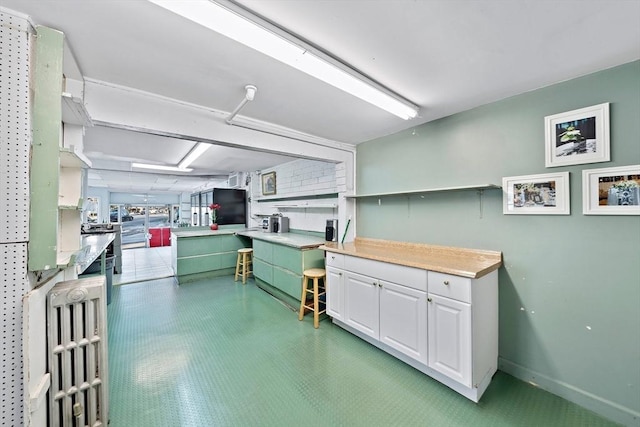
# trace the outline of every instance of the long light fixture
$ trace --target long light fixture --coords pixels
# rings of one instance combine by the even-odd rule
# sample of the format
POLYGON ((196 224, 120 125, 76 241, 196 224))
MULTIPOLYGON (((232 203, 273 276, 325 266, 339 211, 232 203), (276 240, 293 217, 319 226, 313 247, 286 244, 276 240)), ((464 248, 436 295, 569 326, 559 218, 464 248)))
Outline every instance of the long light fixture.
POLYGON ((234 11, 210 0, 177 1, 173 0, 147 0, 168 10, 284 63, 406 120, 417 117, 417 107, 375 86, 356 75, 345 66, 330 58, 325 58, 320 54, 311 51, 300 42, 296 43, 291 35, 284 35, 257 23, 234 11))
POLYGON ((131 163, 131 167, 136 168, 149 169, 166 171, 181 172, 190 172, 194 169, 188 168, 182 168, 175 166, 155 165, 151 164, 139 163, 131 163))
POLYGON ((201 156, 204 152, 208 150, 211 145, 207 143, 200 142, 182 159, 178 165, 178 168, 183 169, 187 168, 194 161, 201 156))

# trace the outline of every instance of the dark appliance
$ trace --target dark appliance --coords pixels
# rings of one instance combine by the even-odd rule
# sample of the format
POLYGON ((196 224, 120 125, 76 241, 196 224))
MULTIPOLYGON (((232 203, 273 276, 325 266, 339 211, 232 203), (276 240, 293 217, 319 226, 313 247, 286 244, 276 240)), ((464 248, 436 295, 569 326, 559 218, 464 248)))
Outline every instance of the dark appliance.
POLYGON ((216 213, 216 223, 220 225, 237 224, 246 224, 247 205, 246 200, 246 190, 223 188, 214 188, 213 193, 213 203, 219 204, 221 207, 216 213))
POLYGON ((277 233, 284 233, 289 232, 289 218, 280 216, 273 216, 269 218, 270 222, 270 232, 277 233))
POLYGON ((337 242, 338 240, 338 219, 331 219, 326 221, 325 236, 325 240, 328 241, 332 241, 337 242))

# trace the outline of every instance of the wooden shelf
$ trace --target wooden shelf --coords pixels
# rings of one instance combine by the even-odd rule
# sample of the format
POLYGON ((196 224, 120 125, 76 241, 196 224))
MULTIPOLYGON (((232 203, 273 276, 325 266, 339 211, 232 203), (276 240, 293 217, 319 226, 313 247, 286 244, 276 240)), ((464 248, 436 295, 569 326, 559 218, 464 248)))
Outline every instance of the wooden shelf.
POLYGON ((356 198, 354 199, 363 198, 381 197, 390 196, 400 196, 404 195, 408 196, 438 192, 444 192, 459 191, 472 190, 499 189, 502 187, 494 184, 482 184, 478 185, 461 186, 437 188, 402 191, 393 192, 375 193, 348 195, 344 196, 347 198, 356 198))

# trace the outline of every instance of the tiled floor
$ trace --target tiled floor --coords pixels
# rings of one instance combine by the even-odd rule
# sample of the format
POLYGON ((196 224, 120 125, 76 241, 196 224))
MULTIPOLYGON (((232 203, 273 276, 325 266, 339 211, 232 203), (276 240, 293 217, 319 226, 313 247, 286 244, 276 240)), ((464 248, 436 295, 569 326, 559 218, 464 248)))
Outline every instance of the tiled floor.
POLYGON ((164 278, 173 276, 173 271, 171 267, 171 246, 167 247, 142 248, 128 249, 122 250, 122 274, 113 274, 113 285, 120 285, 148 280, 164 278))
POLYGON ((114 287, 114 298, 108 309, 110 402, 110 427, 163 426, 179 427, 248 426, 484 426, 610 426, 614 425, 589 411, 501 372, 497 374, 480 402, 475 404, 443 385, 325 320, 316 331, 310 314, 300 323, 295 313, 255 286, 252 278, 244 285, 226 276, 177 286, 172 278, 114 287))

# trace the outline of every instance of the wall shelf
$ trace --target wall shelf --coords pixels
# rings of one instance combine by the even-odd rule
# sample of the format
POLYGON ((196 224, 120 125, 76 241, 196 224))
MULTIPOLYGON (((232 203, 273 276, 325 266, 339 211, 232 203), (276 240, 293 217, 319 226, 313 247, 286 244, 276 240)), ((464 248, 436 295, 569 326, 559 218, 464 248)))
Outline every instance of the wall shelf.
POLYGON ((335 209, 339 206, 336 204, 283 204, 281 205, 274 205, 273 207, 280 209, 335 209))
POLYGON ((391 192, 373 193, 350 195, 344 196, 347 198, 352 198, 356 199, 361 198, 370 198, 390 196, 407 196, 439 192, 463 191, 468 190, 477 190, 481 191, 487 189, 501 189, 501 186, 493 184, 479 184, 481 185, 458 186, 415 190, 391 192))

